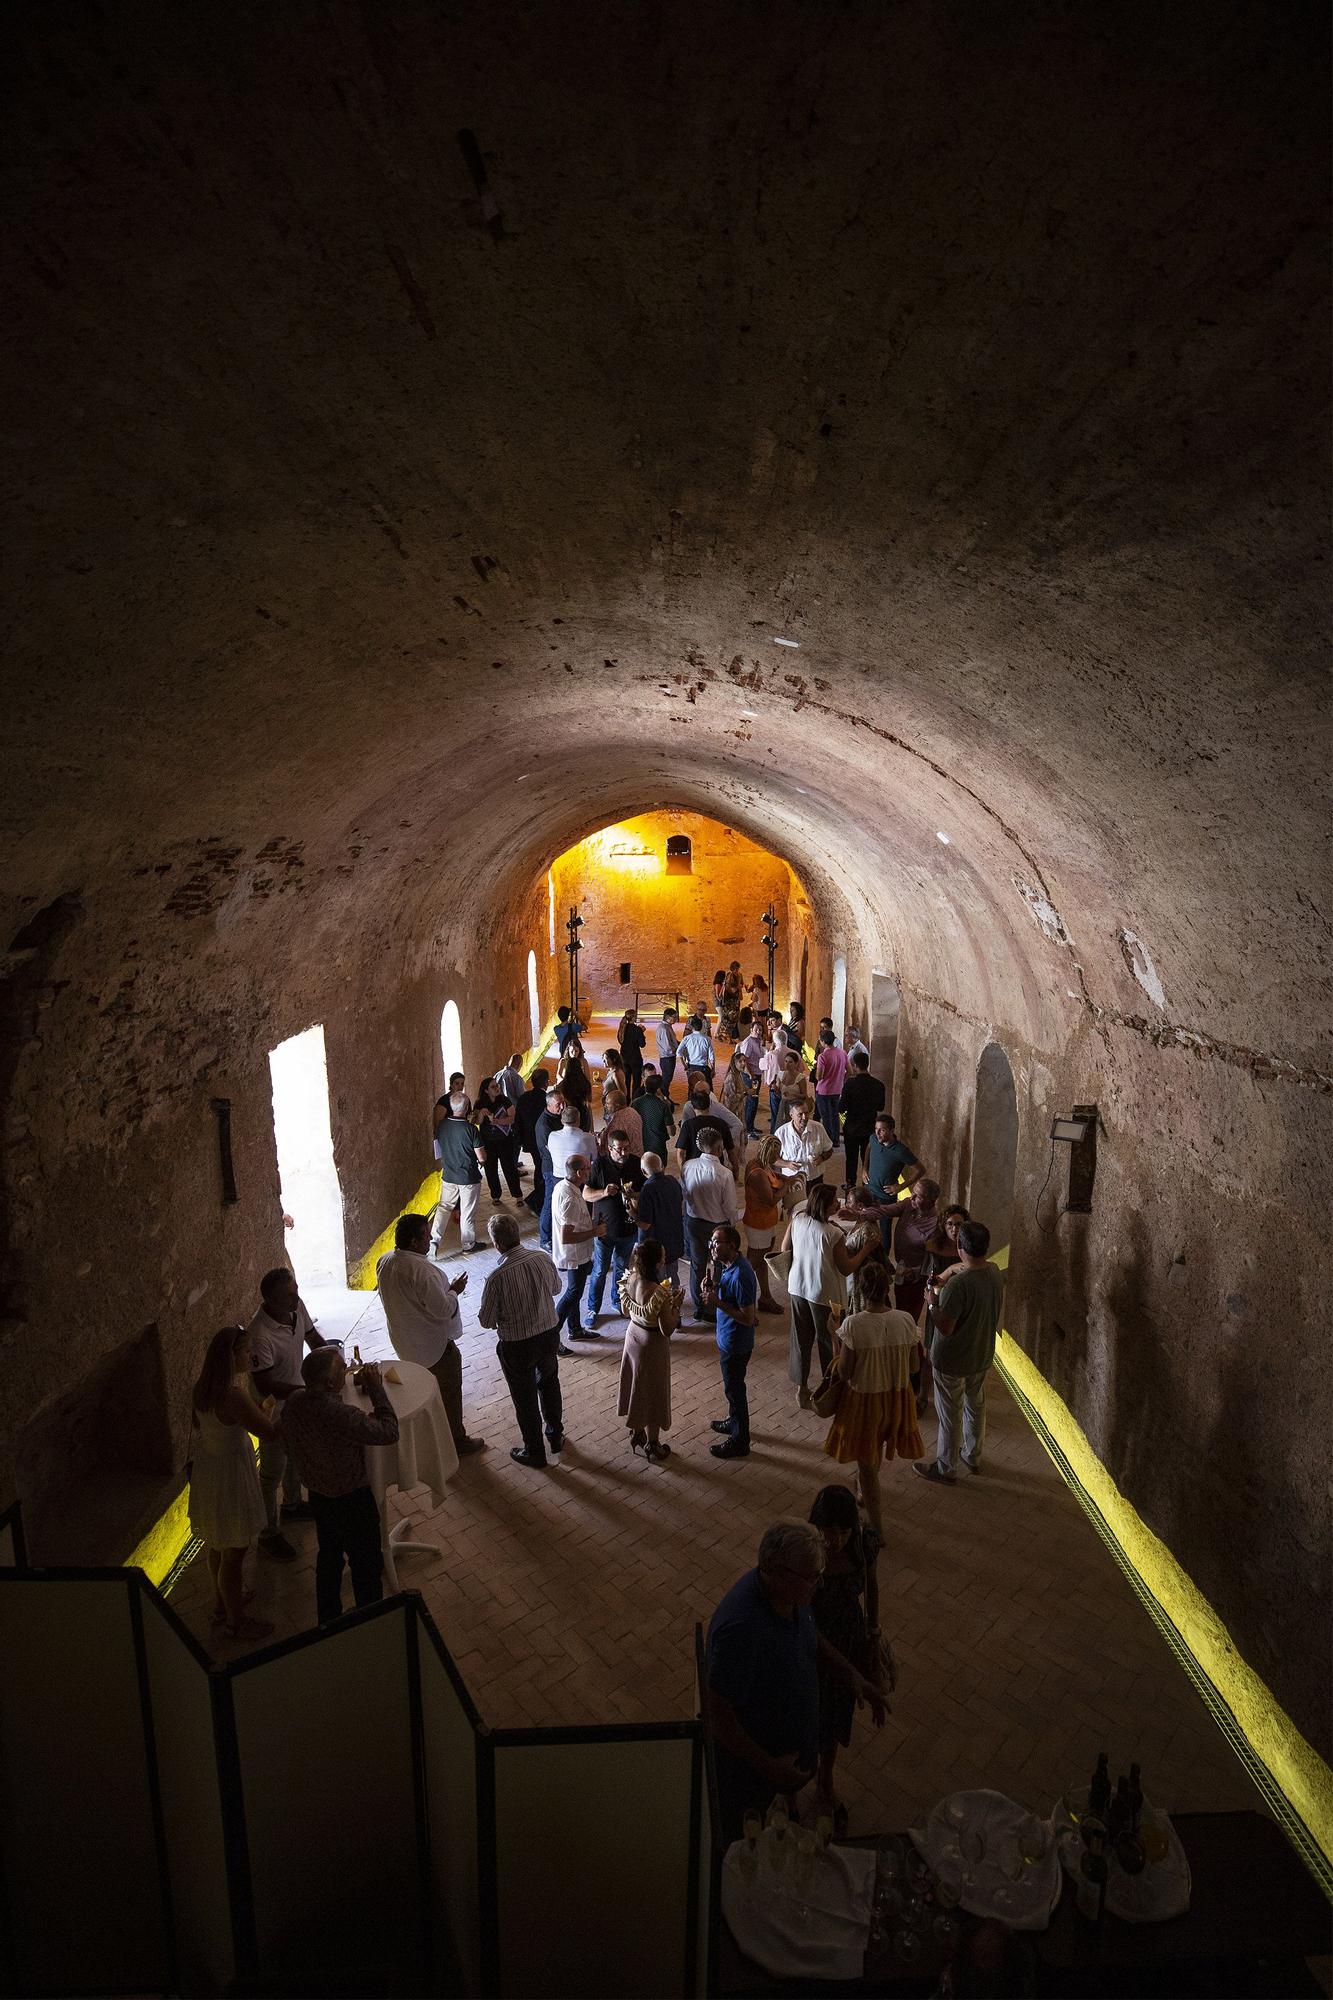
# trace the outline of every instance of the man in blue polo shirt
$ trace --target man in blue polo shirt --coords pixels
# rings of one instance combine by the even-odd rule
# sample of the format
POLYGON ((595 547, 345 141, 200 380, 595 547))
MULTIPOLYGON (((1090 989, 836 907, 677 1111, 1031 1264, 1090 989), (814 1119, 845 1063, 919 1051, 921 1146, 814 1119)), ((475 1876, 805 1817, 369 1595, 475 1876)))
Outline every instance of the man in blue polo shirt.
POLYGON ((739 1835, 746 1807, 765 1808, 776 1793, 794 1796, 814 1774, 818 1745, 818 1663, 852 1693, 855 1702, 868 1704, 877 1727, 888 1713, 882 1692, 817 1633, 810 1606, 825 1565, 823 1534, 807 1522, 781 1521, 767 1529, 759 1545, 757 1567, 741 1578, 720 1602, 710 1623, 707 1642, 707 1699, 715 1746, 723 1841, 739 1835))
POLYGON ((746 1373, 754 1345, 759 1281, 751 1265, 742 1255, 739 1231, 728 1223, 715 1226, 709 1241, 710 1261, 700 1289, 704 1306, 716 1308, 716 1334, 723 1384, 729 1407, 728 1419, 712 1421, 712 1429, 723 1434, 724 1441, 710 1447, 712 1455, 721 1459, 749 1456, 750 1444, 746 1373))

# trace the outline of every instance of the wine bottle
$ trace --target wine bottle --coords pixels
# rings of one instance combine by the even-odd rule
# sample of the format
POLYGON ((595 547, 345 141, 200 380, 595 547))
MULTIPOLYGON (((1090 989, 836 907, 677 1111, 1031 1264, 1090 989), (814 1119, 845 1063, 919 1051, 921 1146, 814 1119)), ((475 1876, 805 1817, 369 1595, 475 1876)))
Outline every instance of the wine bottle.
POLYGON ((1114 1842, 1130 1825, 1131 1813, 1127 1778, 1123 1774, 1117 1779, 1114 1797, 1111 1804, 1108 1822, 1108 1830, 1114 1842))
POLYGON ((1128 1794, 1131 1818, 1130 1823, 1131 1830, 1137 1834, 1143 1810, 1144 1800, 1141 1784, 1141 1769, 1139 1763, 1131 1763, 1128 1784, 1128 1794))
POLYGON ((1097 1818, 1104 1819, 1112 1796, 1112 1790, 1109 1772, 1109 1754, 1103 1750, 1098 1756, 1097 1763, 1089 1788, 1089 1808, 1097 1818))
POLYGON ((1100 1926, 1103 1915, 1108 1875, 1108 1866, 1103 1854, 1101 1836, 1095 1833, 1084 1847, 1080 1856, 1076 1892, 1076 1907, 1079 1914, 1093 1926, 1100 1926))

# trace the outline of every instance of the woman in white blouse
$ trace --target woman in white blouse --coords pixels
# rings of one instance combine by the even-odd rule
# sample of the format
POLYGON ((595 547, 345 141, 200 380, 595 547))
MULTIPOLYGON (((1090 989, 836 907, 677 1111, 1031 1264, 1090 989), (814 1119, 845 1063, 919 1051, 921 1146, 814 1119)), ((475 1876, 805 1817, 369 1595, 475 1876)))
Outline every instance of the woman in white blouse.
POLYGON ((840 1316, 847 1304, 847 1278, 869 1256, 870 1244, 855 1254, 847 1251, 843 1232, 831 1218, 838 1201, 837 1189, 822 1181, 810 1189, 804 1208, 792 1212, 781 1248, 792 1256, 787 1286, 792 1312, 789 1366, 792 1380, 799 1383, 798 1407, 811 1408, 809 1378, 812 1355, 817 1346, 822 1376, 827 1374, 833 1359, 830 1319, 835 1310, 840 1316))

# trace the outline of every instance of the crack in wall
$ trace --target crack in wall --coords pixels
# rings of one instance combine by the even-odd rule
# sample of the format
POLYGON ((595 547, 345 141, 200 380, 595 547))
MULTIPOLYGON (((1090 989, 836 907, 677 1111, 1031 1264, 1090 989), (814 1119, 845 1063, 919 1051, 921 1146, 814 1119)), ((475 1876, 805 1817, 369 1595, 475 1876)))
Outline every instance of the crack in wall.
MULTIPOLYGON (((1080 1002, 1102 1032, 1109 1050, 1108 1025, 1122 1029, 1164 1050, 1176 1049, 1201 1057, 1215 1059, 1249 1072, 1256 1080, 1289 1082, 1325 1095, 1333 1092, 1333 1074, 1222 1040, 1178 1024, 1149 1022, 1145 1017, 1125 1014, 1088 999, 1080 1002)), ((955 1002, 906 980, 898 980, 902 993, 936 1008, 963 1023, 998 1039, 995 1022, 957 1006, 955 1002)), ((1031 1046, 1030 1053, 1039 1058, 1058 1060, 1060 1051, 1031 1046)), ((1009 1054, 1029 1046, 1020 1041, 1017 1045, 1004 1044, 1009 1054)))
POLYGON ((1177 1048, 1248 1071, 1257 1080, 1287 1082, 1325 1094, 1333 1093, 1333 1074, 1209 1036, 1203 1032, 1168 1022, 1154 1023, 1139 1015, 1127 1015, 1085 998, 1083 1004, 1103 1033, 1108 1023, 1163 1049, 1177 1048))

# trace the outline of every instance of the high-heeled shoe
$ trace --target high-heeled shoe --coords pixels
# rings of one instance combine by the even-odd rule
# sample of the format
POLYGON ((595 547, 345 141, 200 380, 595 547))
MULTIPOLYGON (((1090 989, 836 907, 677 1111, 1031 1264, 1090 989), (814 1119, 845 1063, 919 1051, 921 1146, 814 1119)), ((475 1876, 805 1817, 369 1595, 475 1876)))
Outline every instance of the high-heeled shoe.
POLYGON ((645 1431, 640 1430, 632 1433, 630 1439, 632 1452, 636 1454, 640 1451, 647 1449, 647 1439, 645 1431))
POLYGON ((663 1443, 649 1441, 646 1446, 646 1456, 650 1461, 657 1462, 668 1458, 671 1454, 671 1447, 663 1443))

